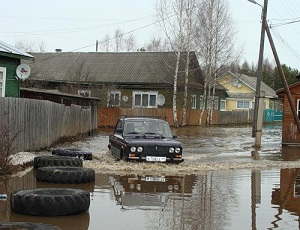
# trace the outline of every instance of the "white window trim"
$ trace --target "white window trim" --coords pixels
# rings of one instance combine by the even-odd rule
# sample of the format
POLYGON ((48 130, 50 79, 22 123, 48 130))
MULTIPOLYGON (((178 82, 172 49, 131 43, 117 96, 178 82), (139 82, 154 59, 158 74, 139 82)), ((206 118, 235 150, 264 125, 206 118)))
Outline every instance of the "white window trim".
POLYGON ((199 102, 200 109, 205 109, 205 106, 204 95, 200 95, 199 102))
POLYGON ((219 97, 218 96, 214 96, 213 107, 213 109, 218 110, 219 108, 219 97))
POLYGON ((3 79, 1 80, 0 81, 2 84, 2 95, 1 93, 0 97, 5 97, 5 92, 6 78, 6 68, 4 67, 0 67, 0 72, 4 73, 3 74, 3 79))
POLYGON ((237 100, 236 103, 236 109, 239 110, 251 109, 251 101, 249 100, 237 100), (249 102, 249 108, 238 108, 238 102, 244 102, 242 103, 249 102))
POLYGON ((222 99, 220 101, 220 111, 226 111, 226 100, 222 99), (224 102, 224 109, 221 108, 222 102, 224 102))
MULTIPOLYGON (((133 91, 132 94, 132 107, 148 108, 157 108, 157 102, 158 92, 156 91, 133 91), (149 106, 150 98, 149 96, 148 99, 148 106, 144 106, 140 105, 140 106, 135 105, 135 95, 137 95, 138 94, 142 94, 140 95, 147 94, 149 95, 147 96, 154 95, 156 96, 156 105, 154 106, 149 106)), ((141 98, 141 103, 142 101, 142 96, 141 98)))
POLYGON ((107 107, 120 107, 121 103, 121 91, 119 90, 112 90, 114 91, 110 91, 108 92, 107 101, 107 107), (115 105, 110 105, 110 95, 113 94, 114 94, 114 100, 115 98, 115 94, 119 94, 119 103, 115 105))
POLYGON ((191 109, 196 109, 197 105, 197 99, 196 94, 192 94, 191 97, 191 109))
POLYGON ((297 114, 299 118, 300 111, 300 107, 299 102, 300 104, 300 99, 297 99, 297 114))

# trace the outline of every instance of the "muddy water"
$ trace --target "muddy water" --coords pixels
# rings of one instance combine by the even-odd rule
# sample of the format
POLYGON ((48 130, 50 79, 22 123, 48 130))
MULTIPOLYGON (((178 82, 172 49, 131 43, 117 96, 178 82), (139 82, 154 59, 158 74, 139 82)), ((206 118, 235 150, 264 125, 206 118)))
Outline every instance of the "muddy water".
MULTIPOLYGON (((258 151, 252 148, 251 127, 219 127, 205 128, 193 127, 179 129, 174 131, 184 146, 184 154, 185 162, 179 165, 116 162, 107 150, 108 133, 112 130, 106 130, 91 138, 59 147, 73 147, 87 149, 93 152, 93 161, 84 161, 84 167, 94 168, 96 172, 96 183, 76 185, 62 185, 65 187, 81 188, 90 191, 91 197, 91 205, 88 213, 73 216, 55 217, 36 217, 17 214, 10 211, 9 198, 0 201, 0 221, 25 221, 55 224, 65 230, 82 229, 177 229, 299 229, 300 199, 300 161, 300 150, 296 148, 281 148, 281 125, 267 125, 263 130, 262 148, 258 151)), ((0 194, 7 194, 20 189, 50 187, 61 187, 63 186, 35 181, 35 170, 30 167, 27 171, 6 180, 2 179, 0 183, 0 194)), ((43 152, 39 154, 50 154, 50 152, 43 152)))

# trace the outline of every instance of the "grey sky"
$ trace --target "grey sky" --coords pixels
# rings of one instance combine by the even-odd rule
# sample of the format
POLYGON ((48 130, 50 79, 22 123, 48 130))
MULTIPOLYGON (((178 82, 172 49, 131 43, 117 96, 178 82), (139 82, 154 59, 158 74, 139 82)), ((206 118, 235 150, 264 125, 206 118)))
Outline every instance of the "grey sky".
MULTIPOLYGON (((28 0, 24 1, 18 0, 13 1, 9 0, 1 0, 0 29, 0 40, 1 40, 14 46, 16 40, 23 40, 37 43, 44 42, 46 47, 46 52, 53 52, 56 48, 60 48, 64 51, 95 51, 95 46, 96 40, 101 41, 107 33, 112 37, 115 30, 119 28, 125 33, 132 32, 137 41, 139 47, 143 47, 154 35, 156 36, 161 33, 157 24, 153 24, 156 20, 154 7, 156 0, 112 0, 108 1, 98 0, 89 0, 85 1, 73 0, 54 1, 40 0, 28 0)), ((286 64, 290 67, 300 69, 300 48, 297 37, 300 31, 300 11, 300 1, 294 0, 269 0, 268 15, 269 23, 274 26, 271 30, 280 59, 282 64, 286 64), (275 26, 282 23, 286 23, 291 21, 297 21, 293 23, 276 27, 275 26)), ((244 51, 241 63, 246 59, 250 63, 257 63, 258 57, 261 23, 260 25, 261 7, 253 4, 245 0, 228 0, 231 14, 238 33, 236 38, 237 46, 244 45, 244 51)), ((266 40, 265 49, 265 56, 273 63, 273 59, 268 40, 266 40)), ((263 0, 257 0, 257 2, 263 5, 263 0)))

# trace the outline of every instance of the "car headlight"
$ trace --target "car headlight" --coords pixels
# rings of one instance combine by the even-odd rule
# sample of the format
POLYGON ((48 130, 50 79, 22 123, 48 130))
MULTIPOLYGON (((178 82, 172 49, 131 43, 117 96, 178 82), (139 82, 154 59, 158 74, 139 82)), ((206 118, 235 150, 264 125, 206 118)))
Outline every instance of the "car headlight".
POLYGON ((131 152, 135 152, 136 151, 136 147, 131 147, 130 150, 131 152))
POLYGON ((169 153, 174 153, 175 149, 172 147, 169 148, 169 153))
POLYGON ((139 153, 143 151, 143 147, 138 147, 137 149, 137 153, 138 151, 139 153))
POLYGON ((176 154, 180 153, 181 149, 177 147, 176 149, 175 147, 175 153, 178 153, 176 154))

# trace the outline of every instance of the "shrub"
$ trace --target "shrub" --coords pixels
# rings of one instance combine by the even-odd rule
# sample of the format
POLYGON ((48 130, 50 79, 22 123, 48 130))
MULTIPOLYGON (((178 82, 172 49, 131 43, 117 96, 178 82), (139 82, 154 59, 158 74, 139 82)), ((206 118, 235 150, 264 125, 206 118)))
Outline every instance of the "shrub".
POLYGON ((11 159, 9 156, 13 153, 14 143, 14 142, 19 134, 20 134, 21 130, 17 131, 13 134, 11 134, 9 128, 8 124, 0 125, 0 175, 2 175, 12 173, 15 171, 15 167, 11 164, 11 159))

